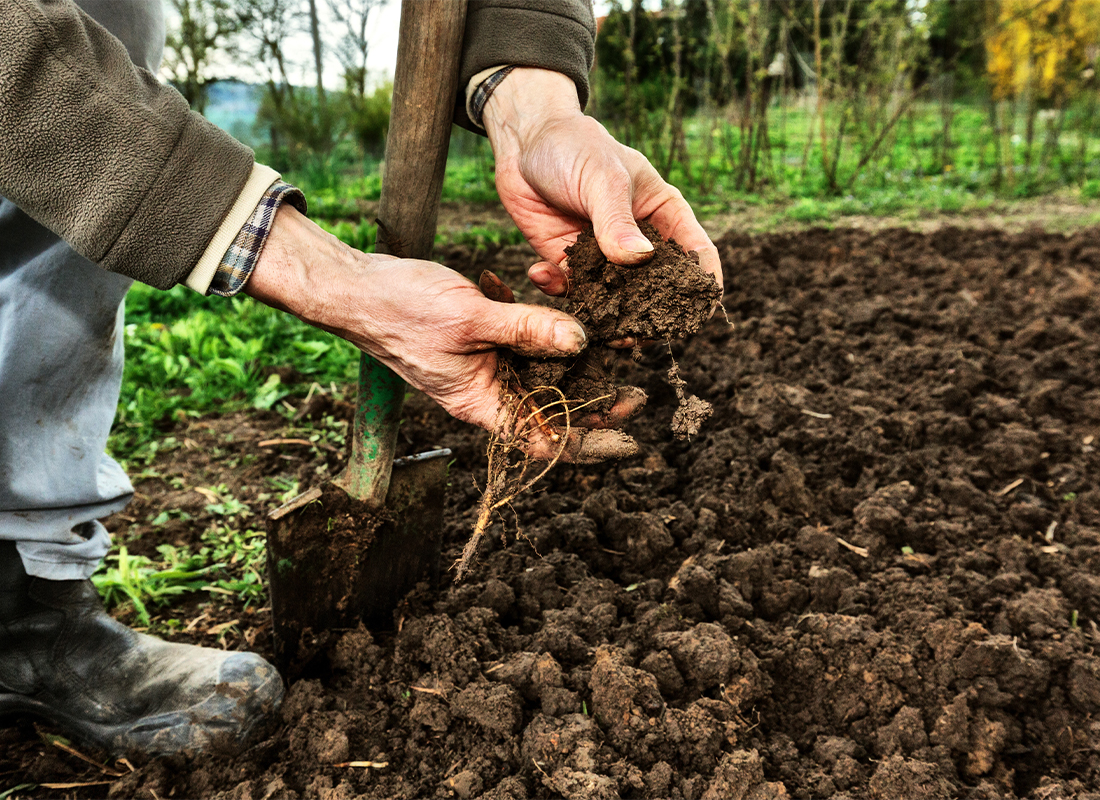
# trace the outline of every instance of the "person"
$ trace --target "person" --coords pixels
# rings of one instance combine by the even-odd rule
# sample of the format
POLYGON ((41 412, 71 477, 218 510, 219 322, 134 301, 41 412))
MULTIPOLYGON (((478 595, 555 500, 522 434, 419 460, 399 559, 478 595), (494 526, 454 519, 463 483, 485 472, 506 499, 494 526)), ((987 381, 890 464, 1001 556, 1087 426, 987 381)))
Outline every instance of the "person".
MULTIPOLYGON (((159 0, 0 0, 0 714, 27 713, 44 717, 84 740, 116 752, 174 753, 244 742, 277 709, 284 688, 276 670, 257 655, 168 643, 130 630, 105 613, 88 579, 110 547, 101 519, 125 507, 134 492, 123 470, 103 451, 118 399, 122 365, 123 298, 134 279, 165 290, 181 282, 204 294, 244 293, 342 337, 374 356, 461 421, 492 429, 502 414, 494 353, 498 346, 555 356, 583 349, 586 333, 575 319, 552 308, 490 302, 470 281, 436 263, 355 252, 306 219, 302 194, 253 159, 252 152, 190 110, 179 94, 154 79, 164 42, 164 19, 159 0)), ((652 250, 634 220, 645 217, 700 256, 700 262, 721 281, 717 252, 678 192, 664 182, 641 154, 616 142, 583 108, 595 37, 591 11, 585 0, 472 0, 468 12, 456 122, 487 134, 496 158, 496 182, 501 201, 541 259, 528 270, 533 283, 551 296, 566 291, 565 249, 590 219, 604 253, 623 264, 642 262, 652 250)))

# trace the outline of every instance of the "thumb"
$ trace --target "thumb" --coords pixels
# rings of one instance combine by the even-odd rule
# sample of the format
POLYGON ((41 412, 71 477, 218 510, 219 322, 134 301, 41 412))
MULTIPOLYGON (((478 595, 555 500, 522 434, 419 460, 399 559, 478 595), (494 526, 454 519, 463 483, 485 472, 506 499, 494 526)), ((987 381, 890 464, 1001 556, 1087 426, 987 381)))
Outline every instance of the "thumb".
POLYGON ((563 312, 544 307, 522 304, 505 304, 485 300, 477 336, 485 343, 492 346, 502 346, 528 356, 540 356, 559 357, 578 354, 587 344, 587 334, 579 321, 563 312))
POLYGON ((590 214, 597 242, 605 256, 614 263, 625 264, 637 264, 649 260, 654 250, 653 245, 639 228, 633 215, 631 185, 630 177, 624 172, 618 178, 607 180, 595 196, 595 201, 592 205, 590 214))

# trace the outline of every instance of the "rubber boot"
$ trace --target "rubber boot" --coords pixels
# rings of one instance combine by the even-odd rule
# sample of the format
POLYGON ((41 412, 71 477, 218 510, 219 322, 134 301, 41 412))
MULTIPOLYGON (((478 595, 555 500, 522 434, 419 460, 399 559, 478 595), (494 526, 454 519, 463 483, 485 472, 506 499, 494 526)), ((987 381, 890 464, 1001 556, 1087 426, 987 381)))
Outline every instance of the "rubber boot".
POLYGON ((254 653, 224 651, 166 642, 131 630, 107 615, 91 581, 51 581, 27 576, 13 542, 0 542, 0 714, 25 713, 44 718, 84 741, 119 755, 136 751, 156 755, 240 748, 273 716, 283 697, 283 683, 275 668, 254 653))

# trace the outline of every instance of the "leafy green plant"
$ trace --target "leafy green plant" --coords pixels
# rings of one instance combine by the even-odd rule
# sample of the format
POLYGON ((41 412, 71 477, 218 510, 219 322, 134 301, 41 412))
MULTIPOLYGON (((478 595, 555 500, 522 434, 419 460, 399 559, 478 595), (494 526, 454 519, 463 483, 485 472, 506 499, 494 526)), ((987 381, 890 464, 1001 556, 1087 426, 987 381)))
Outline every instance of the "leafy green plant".
POLYGON ((214 525, 203 534, 204 547, 200 551, 204 557, 216 562, 219 568, 219 576, 203 588, 209 590, 216 590, 236 596, 247 606, 262 603, 266 597, 266 586, 264 580, 264 571, 266 567, 266 535, 264 531, 250 529, 240 530, 224 525, 214 525))
POLYGON ((189 521, 193 518, 191 514, 181 509, 171 508, 173 509, 166 509, 161 511, 150 520, 149 524, 155 527, 159 527, 165 525, 171 520, 176 519, 184 522, 189 521))
POLYGON ((175 596, 200 590, 205 582, 205 576, 217 565, 203 566, 204 559, 168 544, 157 548, 167 568, 161 568, 146 556, 131 556, 125 546, 120 546, 117 554, 108 556, 101 568, 91 579, 109 609, 128 601, 132 605, 140 623, 145 626, 152 624, 148 605, 164 605, 175 596))
POLYGON ((269 485, 278 492, 280 501, 284 503, 297 496, 300 492, 300 485, 298 480, 280 476, 269 477, 266 478, 269 485))
POLYGON ((174 422, 212 412, 224 413, 252 408, 275 408, 290 394, 307 391, 311 382, 348 384, 356 378, 359 351, 329 334, 312 328, 287 315, 245 298, 201 298, 182 286, 163 292, 138 284, 128 294, 125 342, 128 352, 118 413, 108 449, 130 469, 150 465, 157 454, 180 446, 175 437, 164 435, 163 430, 174 422), (303 385, 286 384, 274 370, 288 367, 303 377, 303 385))

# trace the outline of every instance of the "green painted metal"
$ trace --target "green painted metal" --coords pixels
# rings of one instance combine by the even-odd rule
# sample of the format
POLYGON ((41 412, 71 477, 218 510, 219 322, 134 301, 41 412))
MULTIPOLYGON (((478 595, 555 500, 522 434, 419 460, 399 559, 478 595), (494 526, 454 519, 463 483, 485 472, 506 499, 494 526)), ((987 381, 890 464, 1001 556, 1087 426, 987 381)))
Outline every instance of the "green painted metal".
POLYGON ((351 452, 346 469, 334 482, 355 498, 377 507, 384 505, 389 487, 406 384, 398 375, 369 355, 362 353, 360 362, 358 402, 352 428, 352 441, 351 452))

